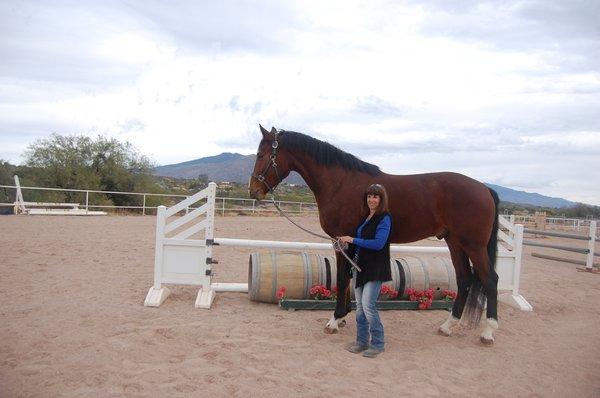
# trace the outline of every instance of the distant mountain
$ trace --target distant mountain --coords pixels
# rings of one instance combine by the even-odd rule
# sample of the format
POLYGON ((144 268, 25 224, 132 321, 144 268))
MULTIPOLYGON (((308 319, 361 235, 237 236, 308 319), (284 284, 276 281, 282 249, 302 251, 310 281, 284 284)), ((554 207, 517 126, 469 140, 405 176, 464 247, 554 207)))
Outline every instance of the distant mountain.
POLYGON ((552 208, 571 207, 576 205, 576 203, 565 199, 545 196, 537 193, 530 193, 528 192, 515 190, 497 185, 486 183, 487 186, 495 190, 498 194, 501 201, 522 204, 527 204, 537 206, 548 207, 552 208))
MULTIPOLYGON (((223 153, 219 155, 201 158, 180 163, 155 167, 155 174, 159 176, 194 179, 203 174, 207 175, 209 180, 247 183, 254 166, 256 155, 243 155, 236 153, 223 153)), ((573 207, 576 203, 564 199, 545 196, 535 193, 520 191, 492 184, 485 184, 496 191, 503 202, 508 202, 554 208, 573 207)), ((293 172, 285 179, 286 183, 307 185, 297 173, 293 172)))
MULTIPOLYGON (((154 169, 154 174, 160 176, 179 178, 194 179, 203 174, 207 175, 210 181, 227 181, 232 182, 247 183, 252 172, 257 155, 243 155, 236 153, 223 153, 219 155, 201 158, 181 163, 159 166, 154 169)), ((297 173, 292 172, 284 181, 291 184, 301 184, 306 185, 302 178, 297 173)))

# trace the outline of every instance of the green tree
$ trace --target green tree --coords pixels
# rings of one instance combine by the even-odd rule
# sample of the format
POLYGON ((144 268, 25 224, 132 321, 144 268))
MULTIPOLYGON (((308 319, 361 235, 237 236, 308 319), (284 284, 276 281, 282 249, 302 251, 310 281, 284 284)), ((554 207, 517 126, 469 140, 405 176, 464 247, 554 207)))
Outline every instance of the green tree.
POLYGON ((14 176, 16 168, 17 167, 7 162, 0 158, 0 185, 14 185, 14 176))
MULTIPOLYGON (((154 184, 152 180, 152 164, 149 159, 142 155, 129 143, 123 143, 115 139, 99 136, 95 139, 81 135, 62 136, 58 134, 54 134, 48 138, 39 140, 29 146, 25 154, 25 166, 30 169, 29 177, 41 185, 69 189, 84 189, 114 191, 150 191, 154 184)), ((137 204, 141 199, 131 196, 107 194, 106 196, 116 205, 130 205, 137 204)), ((81 200, 80 195, 76 193, 70 192, 64 198, 69 201, 81 200)))
MULTIPOLYGON (((16 166, 13 165, 1 159, 0 160, 0 185, 14 185, 14 177, 16 166)), ((15 190, 8 188, 0 188, 0 203, 11 203, 15 201, 15 190)), ((11 214, 13 210, 12 207, 8 207, 0 206, 0 214, 11 214)))

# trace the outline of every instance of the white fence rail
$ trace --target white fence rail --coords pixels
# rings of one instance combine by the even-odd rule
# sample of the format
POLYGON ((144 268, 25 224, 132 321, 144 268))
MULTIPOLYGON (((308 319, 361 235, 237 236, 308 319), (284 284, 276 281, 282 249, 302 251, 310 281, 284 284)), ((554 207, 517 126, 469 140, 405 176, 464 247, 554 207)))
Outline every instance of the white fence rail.
MULTIPOLYGON (((69 192, 85 194, 85 202, 80 204, 80 209, 90 210, 94 209, 99 210, 139 210, 143 216, 150 210, 155 210, 161 205, 170 205, 173 203, 164 203, 152 206, 147 204, 147 198, 152 197, 158 197, 168 199, 178 198, 181 200, 190 197, 194 195, 148 193, 133 192, 111 191, 71 189, 20 186, 21 190, 64 192, 69 192), (104 194, 142 197, 142 206, 109 205, 93 204, 90 203, 90 194, 104 194)), ((230 213, 258 214, 271 213, 275 214, 277 211, 270 201, 259 202, 253 199, 229 197, 215 197, 215 213, 222 215, 230 213)), ((315 203, 308 202, 286 201, 277 200, 277 204, 288 213, 299 215, 308 215, 317 213, 317 207, 315 203)), ((14 190, 15 202, 0 203, 0 207, 9 207, 14 208, 16 205, 17 186, 11 185, 0 185, 1 188, 14 190)), ((193 210, 193 207, 186 207, 185 211, 193 210)))
MULTIPOLYGON (((174 203, 163 203, 153 206, 147 205, 146 201, 148 197, 175 198, 185 199, 193 195, 144 193, 136 192, 110 191, 71 189, 36 187, 21 186, 21 190, 41 191, 72 192, 85 194, 85 203, 80 203, 80 208, 87 210, 95 209, 100 210, 140 210, 143 216, 149 210, 155 210, 161 205, 170 205, 174 203), (126 206, 90 204, 90 194, 100 194, 142 196, 142 206, 126 206)), ((277 211, 270 201, 258 202, 253 199, 229 197, 215 197, 215 213, 222 215, 229 213, 261 214, 270 213, 276 214, 277 211)), ((546 226, 552 229, 558 228, 576 231, 587 231, 593 219, 588 218, 584 219, 559 217, 546 217, 546 226)), ((278 205, 288 213, 299 215, 304 214, 317 214, 317 207, 315 202, 277 201, 278 205)), ((535 223, 535 215, 513 215, 503 214, 502 216, 510 219, 511 223, 535 223)), ((13 185, 0 185, 1 188, 14 190, 15 203, 17 187, 13 185)), ((14 201, 7 203, 0 203, 0 207, 15 207, 14 201)), ((600 236, 600 220, 596 220, 597 228, 596 236, 600 236)), ((191 210, 191 206, 185 211, 191 210)))

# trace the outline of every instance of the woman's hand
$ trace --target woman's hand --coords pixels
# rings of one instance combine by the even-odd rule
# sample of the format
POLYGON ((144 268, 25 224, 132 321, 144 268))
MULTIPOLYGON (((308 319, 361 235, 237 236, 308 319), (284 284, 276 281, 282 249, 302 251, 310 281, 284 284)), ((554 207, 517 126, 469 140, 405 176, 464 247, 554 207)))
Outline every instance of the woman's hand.
POLYGON ((342 236, 337 238, 338 239, 343 242, 346 243, 353 243, 354 238, 349 236, 342 236))

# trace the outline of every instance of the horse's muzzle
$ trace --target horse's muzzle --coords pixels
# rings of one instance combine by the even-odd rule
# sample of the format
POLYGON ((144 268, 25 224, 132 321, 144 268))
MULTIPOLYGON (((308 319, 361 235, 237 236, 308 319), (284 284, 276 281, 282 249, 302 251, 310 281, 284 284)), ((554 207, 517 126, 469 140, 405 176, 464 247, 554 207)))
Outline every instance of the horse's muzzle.
POLYGON ((263 198, 264 200, 265 195, 259 188, 255 188, 257 189, 249 189, 249 194, 251 198, 257 200, 259 203, 263 198))
POLYGON ((263 190, 263 183, 258 182, 257 178, 251 177, 250 177, 248 185, 248 192, 250 197, 260 202, 261 200, 265 198, 266 194, 263 190))

